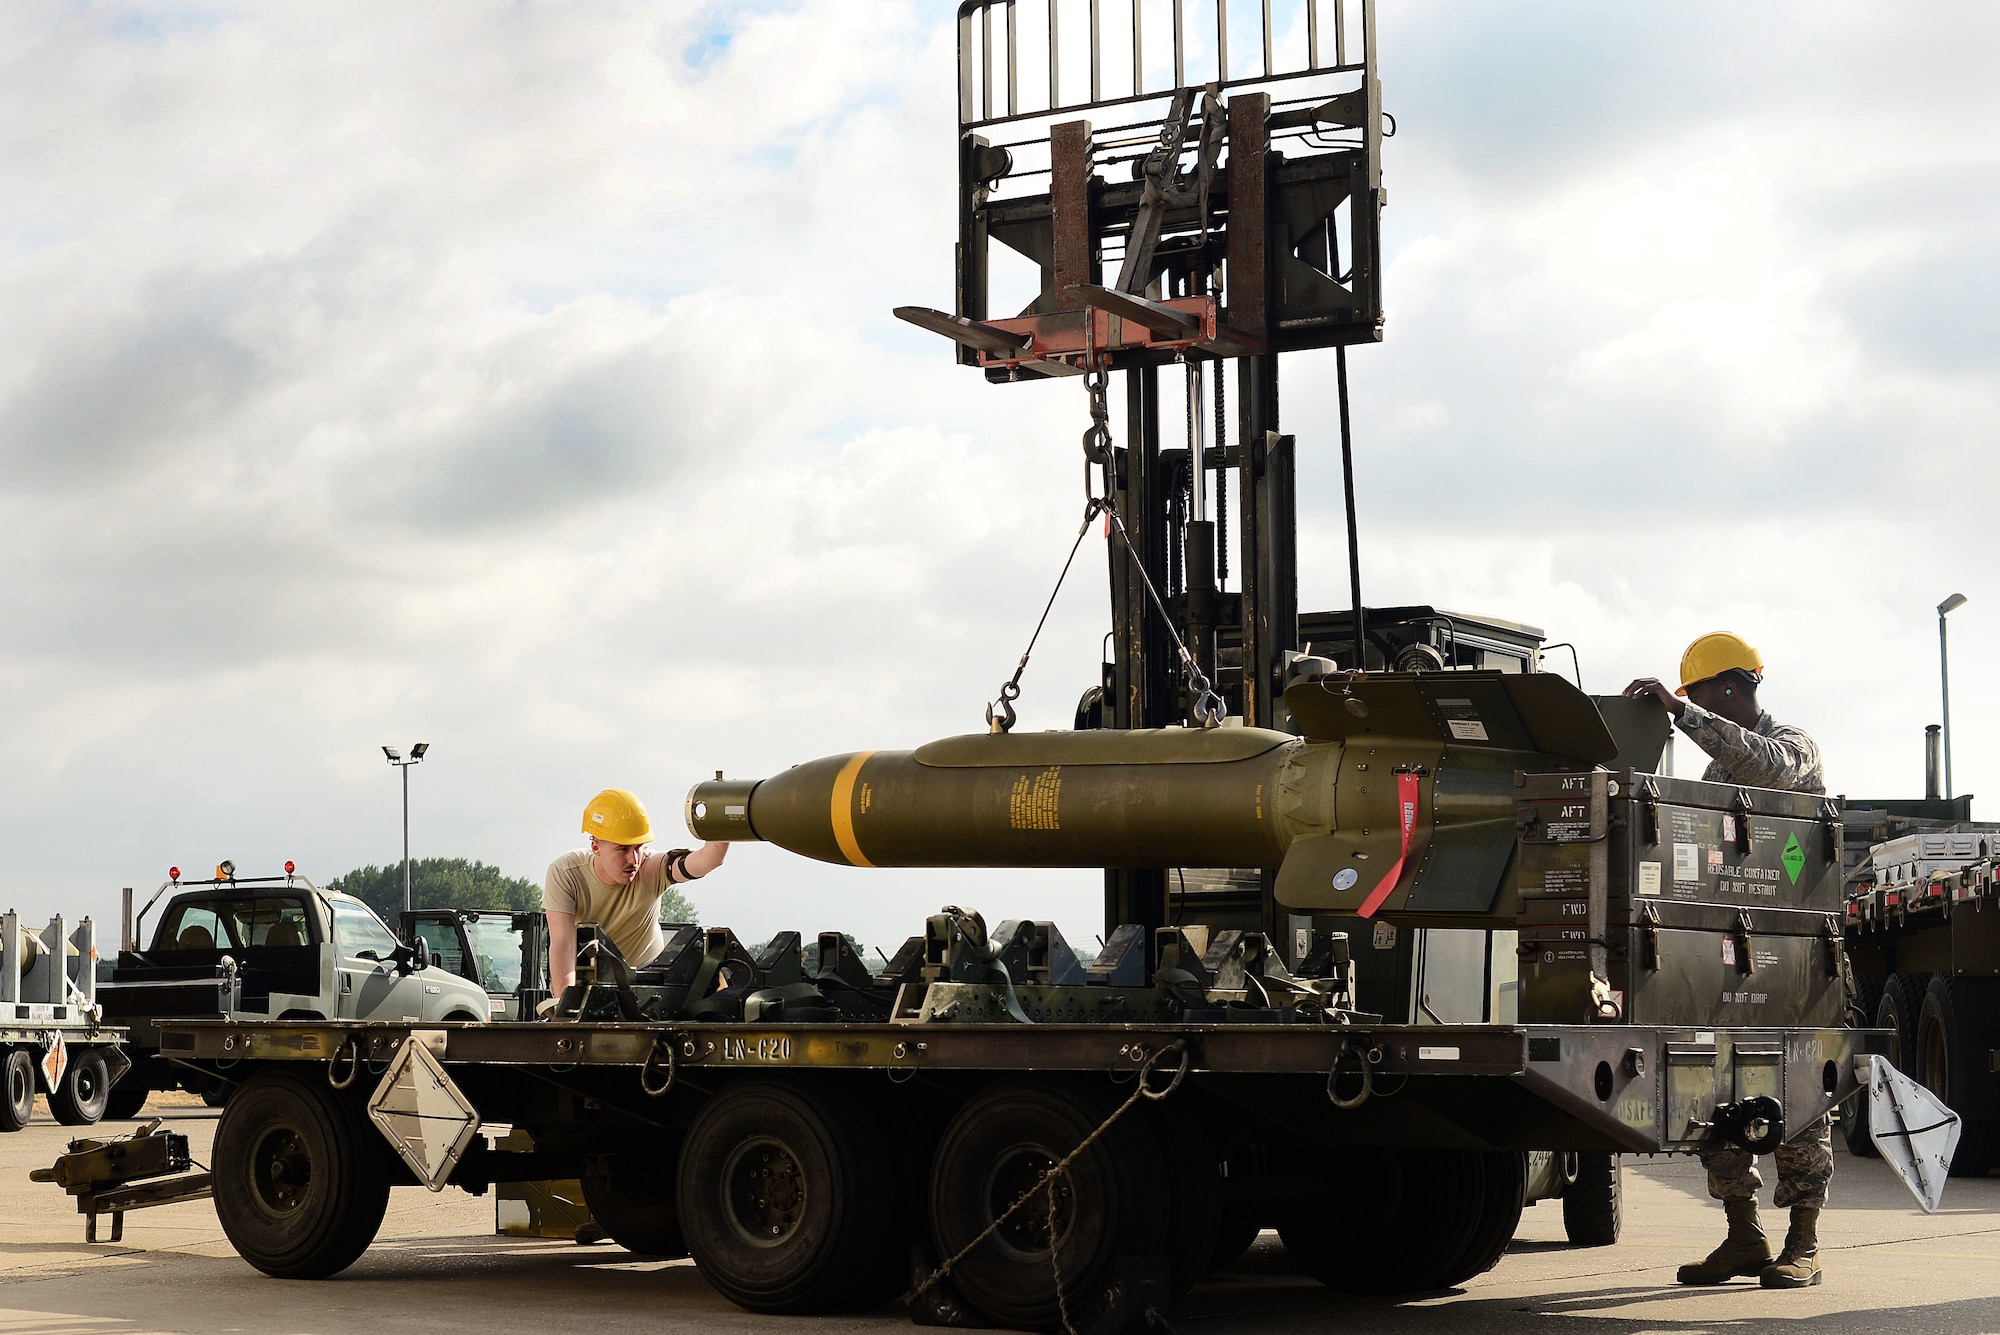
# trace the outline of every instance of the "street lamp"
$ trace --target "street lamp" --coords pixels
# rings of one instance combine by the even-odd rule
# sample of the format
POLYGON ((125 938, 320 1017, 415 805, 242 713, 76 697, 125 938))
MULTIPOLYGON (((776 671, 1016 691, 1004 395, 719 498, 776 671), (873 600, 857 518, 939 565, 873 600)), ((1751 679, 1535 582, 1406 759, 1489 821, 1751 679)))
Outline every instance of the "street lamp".
POLYGON ((1937 606, 1940 647, 1940 665, 1942 700, 1942 728, 1944 771, 1944 795, 1947 800, 1953 796, 1951 762, 1951 739, 1949 713, 1948 657, 1946 633, 1946 615, 1966 603, 1966 596, 1955 592, 1937 606))
POLYGON ((422 761, 428 749, 427 741, 413 745, 408 756, 404 757, 397 748, 385 745, 381 748, 389 764, 402 770, 403 809, 403 854, 402 877, 403 885, 402 906, 406 913, 412 908, 409 833, 409 801, 408 768, 422 761))

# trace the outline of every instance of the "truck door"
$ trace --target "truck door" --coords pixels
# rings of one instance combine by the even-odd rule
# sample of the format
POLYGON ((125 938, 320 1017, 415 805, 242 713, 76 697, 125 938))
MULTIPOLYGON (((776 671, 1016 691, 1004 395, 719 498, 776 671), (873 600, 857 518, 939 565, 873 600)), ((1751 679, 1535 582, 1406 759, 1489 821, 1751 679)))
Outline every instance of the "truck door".
POLYGON ((339 1017, 345 1019, 374 1019, 396 1021, 405 1018, 418 1019, 423 1015, 421 985, 414 977, 400 974, 390 960, 401 944, 373 913, 358 902, 330 899, 340 978, 339 1017))

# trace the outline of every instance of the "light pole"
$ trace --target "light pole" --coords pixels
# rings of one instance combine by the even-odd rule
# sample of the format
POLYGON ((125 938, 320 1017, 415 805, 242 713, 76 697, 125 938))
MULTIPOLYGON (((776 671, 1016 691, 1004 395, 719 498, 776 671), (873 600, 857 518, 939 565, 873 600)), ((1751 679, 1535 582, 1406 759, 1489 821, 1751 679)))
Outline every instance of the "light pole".
POLYGON ((1940 649, 1940 664, 1942 703, 1942 729, 1944 772, 1944 796, 1948 800, 1953 796, 1951 762, 1951 740, 1949 707, 1948 659, 1946 621, 1946 615, 1968 601, 1965 595, 1955 592, 1937 606, 1940 649))
POLYGON ((402 771, 403 821, 402 907, 406 913, 412 908, 409 833, 409 802, 408 769, 422 760, 428 749, 428 743, 421 742, 413 745, 407 758, 396 748, 385 745, 381 748, 388 762, 402 771))

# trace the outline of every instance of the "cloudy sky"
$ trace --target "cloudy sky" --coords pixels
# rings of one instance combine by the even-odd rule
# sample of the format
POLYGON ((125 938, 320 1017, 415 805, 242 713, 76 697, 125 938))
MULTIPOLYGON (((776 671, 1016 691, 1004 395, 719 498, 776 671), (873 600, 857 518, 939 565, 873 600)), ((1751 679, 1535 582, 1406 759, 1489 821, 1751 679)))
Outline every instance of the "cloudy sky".
MULTIPOLYGON (((1082 393, 1073 383, 993 388, 887 313, 893 304, 950 305, 954 107, 950 2, 713 4, 25 3, 0 7, 0 547, 9 570, 0 638, 9 725, 0 729, 0 908, 116 917, 118 886, 155 887, 170 864, 272 870, 288 856, 321 877, 400 856, 399 787, 378 746, 432 743, 412 782, 416 854, 476 857, 537 879, 600 786, 637 788, 668 830, 692 781, 970 730, 1017 656, 1075 527, 1082 393)), ((1916 794, 1923 726, 1939 715, 1934 604, 1954 591, 1955 779, 2000 816, 2000 712, 1985 665, 2000 657, 1993 442, 2000 387, 2000 14, 1982 5, 1388 3, 1380 17, 1381 81, 1400 130, 1386 150, 1387 341, 1351 358, 1368 598, 1433 603, 1532 622, 1578 644, 1590 690, 1672 670, 1694 634, 1727 625, 1758 642, 1770 664, 1766 704, 1821 738, 1835 792, 1916 794)), ((1087 942, 1102 910, 1095 875, 849 871, 747 846, 694 895, 706 918, 752 936, 839 926, 891 947, 941 901, 1057 920, 1087 942)), ((1345 600, 1330 353, 1287 363, 1286 425, 1301 441, 1302 605, 1345 600)), ((1090 679, 1108 617, 1096 538, 1025 680, 1024 727, 1059 726, 1090 679)))

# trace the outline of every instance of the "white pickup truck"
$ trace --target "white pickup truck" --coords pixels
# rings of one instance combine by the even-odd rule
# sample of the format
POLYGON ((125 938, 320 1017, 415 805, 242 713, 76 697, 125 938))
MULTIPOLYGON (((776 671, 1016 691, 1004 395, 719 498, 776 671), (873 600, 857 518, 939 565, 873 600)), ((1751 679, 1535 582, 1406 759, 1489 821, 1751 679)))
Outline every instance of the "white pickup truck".
POLYGON ((440 967, 424 944, 404 945, 363 900, 320 889, 288 863, 282 876, 238 877, 226 862, 211 881, 182 882, 176 868, 128 931, 111 978, 97 986, 105 1024, 127 1026, 132 1069, 110 1090, 108 1117, 133 1117, 153 1089, 187 1088, 220 1104, 231 1086, 160 1057, 154 1020, 183 1018, 380 1020, 400 1023, 488 1019, 489 997, 480 985, 440 967), (147 949, 136 949, 147 910, 171 890, 147 949))

